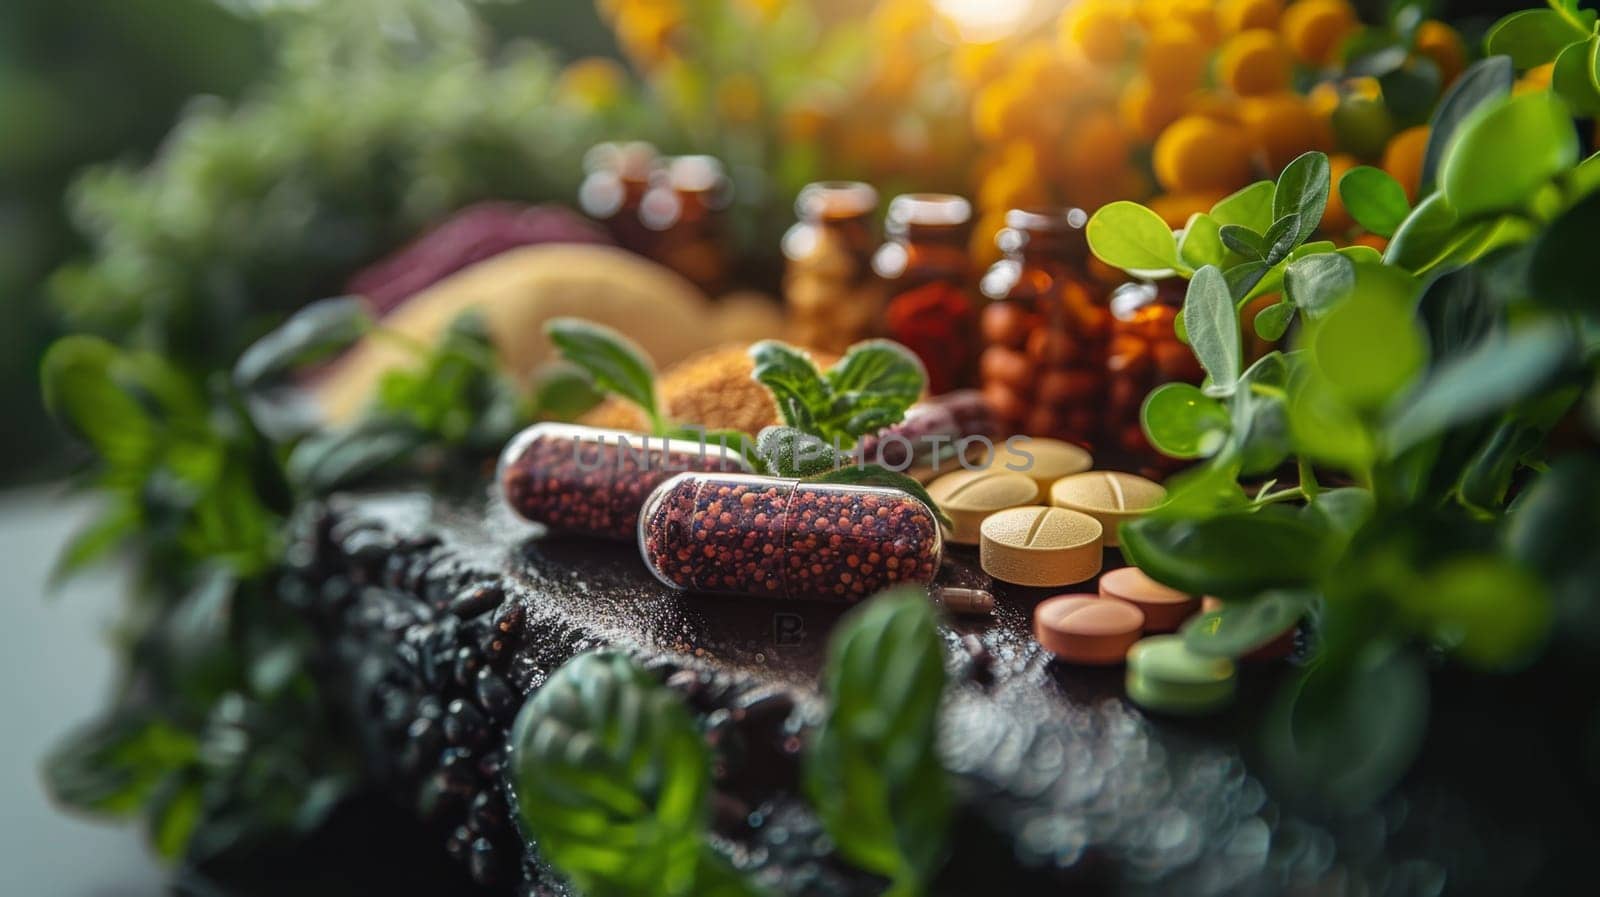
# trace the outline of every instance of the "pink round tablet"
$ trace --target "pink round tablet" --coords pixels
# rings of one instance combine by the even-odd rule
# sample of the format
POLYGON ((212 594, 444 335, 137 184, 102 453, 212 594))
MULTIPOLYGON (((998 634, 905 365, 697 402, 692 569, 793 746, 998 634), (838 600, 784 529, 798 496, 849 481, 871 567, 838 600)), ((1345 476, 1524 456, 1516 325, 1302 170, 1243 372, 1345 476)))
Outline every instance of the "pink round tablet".
POLYGON ((1184 621, 1198 610, 1200 602, 1198 598, 1156 582, 1136 567, 1128 566, 1105 572, 1098 581, 1101 596, 1123 600, 1139 608, 1145 615, 1145 632, 1163 633, 1176 631, 1184 621))
POLYGON ((1085 594, 1057 595, 1036 605, 1034 613, 1034 634, 1042 646, 1066 662, 1089 665, 1110 665, 1122 663, 1127 651, 1141 636, 1145 621, 1143 613, 1136 607, 1123 601, 1085 594))

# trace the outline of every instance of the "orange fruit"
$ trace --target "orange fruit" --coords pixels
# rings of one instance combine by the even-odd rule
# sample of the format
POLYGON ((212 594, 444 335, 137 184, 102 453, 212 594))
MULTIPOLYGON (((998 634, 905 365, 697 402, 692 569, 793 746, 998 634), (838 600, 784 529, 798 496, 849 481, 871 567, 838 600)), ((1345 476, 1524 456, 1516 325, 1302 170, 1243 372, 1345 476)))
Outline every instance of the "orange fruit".
POLYGON ((1158 181, 1169 192, 1231 191, 1247 183, 1251 175, 1248 144, 1238 128, 1204 117, 1191 115, 1179 119, 1162 132, 1154 145, 1153 164, 1158 181))
POLYGON ((1402 130, 1391 138, 1383 154, 1382 168, 1397 180, 1405 189, 1408 199, 1415 203, 1419 187, 1422 163, 1430 131, 1428 125, 1419 125, 1402 130))
POLYGON ((1135 75, 1124 88, 1118 103, 1119 114, 1125 128, 1145 141, 1152 141, 1170 124, 1184 112, 1184 99, 1180 93, 1157 88, 1144 75, 1135 75))
POLYGON ((1002 46, 999 42, 960 42, 953 48, 951 55, 951 69, 957 80, 971 88, 989 83, 1004 71, 1005 59, 1001 52, 1002 46))
POLYGON ((1381 253, 1385 250, 1388 244, 1388 239, 1378 235, 1366 232, 1362 232, 1351 239, 1351 245, 1360 245, 1367 246, 1376 250, 1381 253))
POLYGON ((1554 62, 1542 64, 1528 70, 1513 84, 1513 94, 1518 95, 1526 93, 1549 89, 1552 81, 1554 62))
POLYGON ((1301 153, 1315 149, 1326 149, 1332 140, 1327 123, 1316 116, 1305 99, 1296 94, 1284 92, 1241 100, 1241 117, 1253 148, 1264 162, 1270 174, 1274 175, 1301 153))
POLYGON ((1460 74, 1466 63, 1466 52, 1460 35, 1448 25, 1436 20, 1426 20, 1419 25, 1415 38, 1416 52, 1432 60, 1439 70, 1443 84, 1448 85, 1460 74))
POLYGON ((1171 18, 1188 26, 1208 47, 1215 46, 1221 36, 1214 0, 1171 0, 1169 11, 1171 18))
POLYGON ((602 108, 610 105, 620 98, 625 91, 628 77, 622 66, 612 59, 601 57, 586 57, 572 62, 561 70, 557 89, 561 97, 577 104, 594 108, 602 108))
POLYGON ((1224 44, 1218 58, 1217 71, 1220 81, 1238 96, 1255 96, 1280 91, 1288 87, 1292 60, 1276 32, 1259 28, 1239 32, 1224 44))
POLYGON ((1151 34, 1144 47, 1141 68, 1152 84, 1159 89, 1176 92, 1187 92, 1198 85, 1206 70, 1210 49, 1193 28, 1179 24, 1166 24, 1158 28, 1151 34))
POLYGON ((1281 17, 1280 30, 1284 39, 1297 58, 1306 63, 1321 66, 1331 62, 1341 43, 1358 25, 1354 10, 1346 0, 1300 0, 1286 7, 1281 17))
POLYGON ((1282 10, 1282 0, 1223 0, 1217 5, 1216 18, 1219 26, 1224 34, 1234 34, 1250 29, 1264 28, 1273 29, 1277 27, 1282 10))
POLYGON ((1342 234, 1355 226, 1355 222, 1349 215, 1343 203, 1339 188, 1339 181, 1345 174, 1361 163, 1355 157, 1344 153, 1334 153, 1329 156, 1330 178, 1330 189, 1323 220, 1321 226, 1323 232, 1331 235, 1342 234))
POLYGON ((1120 6, 1103 2, 1082 2, 1068 8, 1061 16, 1058 27, 1058 40, 1062 51, 1068 55, 1075 53, 1094 63, 1108 66, 1120 62, 1127 57, 1132 46, 1130 38, 1132 26, 1127 10, 1120 6))

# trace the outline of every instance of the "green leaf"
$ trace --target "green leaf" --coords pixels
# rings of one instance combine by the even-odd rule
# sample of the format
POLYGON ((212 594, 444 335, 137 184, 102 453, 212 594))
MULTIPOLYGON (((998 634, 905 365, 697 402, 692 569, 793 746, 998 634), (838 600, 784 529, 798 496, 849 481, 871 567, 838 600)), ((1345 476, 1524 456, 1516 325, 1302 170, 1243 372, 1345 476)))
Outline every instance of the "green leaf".
POLYGON ((555 318, 545 324, 545 333, 565 359, 586 371, 598 388, 621 396, 644 410, 651 422, 653 434, 665 425, 657 404, 653 366, 642 349, 617 331, 589 321, 575 318, 555 318))
POLYGON ((1589 36, 1587 30, 1581 30, 1570 20, 1552 9, 1535 9, 1516 12, 1498 21, 1490 30, 1485 41, 1488 54, 1509 56, 1511 66, 1519 70, 1529 69, 1552 61, 1563 48, 1575 41, 1580 41, 1589 36))
POLYGON ((1489 669, 1504 669, 1524 664, 1543 643, 1549 630, 1551 614, 1548 596, 1541 582, 1518 564, 1498 556, 1469 556, 1450 560, 1431 572, 1417 589, 1405 591, 1402 606, 1417 617, 1432 639, 1471 664, 1489 669))
POLYGON ((1120 531, 1121 549, 1128 560, 1156 580, 1190 594, 1206 594, 1225 599, 1250 597, 1269 589, 1307 587, 1316 581, 1337 557, 1340 548, 1325 525, 1282 506, 1267 506, 1251 512, 1228 512, 1201 519, 1172 518, 1159 512, 1122 525, 1120 531))
POLYGON ((1370 166, 1358 166, 1346 172, 1339 182, 1341 198, 1347 210, 1360 226, 1371 232, 1387 238, 1392 236, 1411 210, 1402 186, 1388 173, 1370 166))
POLYGON ((1595 311, 1600 306, 1595 287, 1591 255, 1595 235, 1600 232, 1600 193, 1592 193, 1563 213, 1546 227, 1533 244, 1528 270, 1528 285, 1533 299, 1540 304, 1554 309, 1595 311))
POLYGON ((1227 602, 1221 609, 1200 614, 1184 624, 1181 630, 1187 647, 1197 654, 1233 658, 1242 657, 1272 642, 1296 626, 1316 600, 1314 593, 1302 590, 1274 590, 1248 600, 1227 602))
POLYGON ((1258 233, 1264 232, 1274 221, 1276 217, 1273 213, 1275 201, 1276 185, 1271 181, 1259 181, 1239 190, 1217 202, 1212 208, 1210 215, 1219 225, 1232 224, 1248 228, 1258 233))
POLYGON ((308 437, 295 446, 285 463, 285 475, 295 487, 311 495, 322 495, 358 482, 409 457, 426 442, 426 436, 410 425, 378 418, 355 428, 308 437))
POLYGON ((804 788, 839 852, 852 863, 894 881, 893 894, 919 894, 942 862, 951 806, 950 788, 936 749, 939 710, 945 678, 943 650, 933 606, 922 589, 906 587, 888 591, 849 613, 832 636, 822 678, 829 709, 804 758, 804 788))
POLYGON ((242 389, 248 390, 307 365, 328 359, 352 345, 373 328, 374 321, 365 301, 358 297, 349 296, 320 300, 299 310, 281 325, 248 347, 235 363, 233 370, 233 382, 242 389))
POLYGON ((1434 368, 1418 386, 1389 413, 1385 431, 1389 453, 1396 455, 1451 428, 1493 414, 1545 389, 1566 369, 1577 361, 1578 341, 1569 329, 1557 323, 1541 321, 1511 332, 1502 338, 1485 340, 1471 350, 1451 358, 1434 368))
POLYGON ((1180 258, 1193 270, 1208 264, 1220 266, 1226 258, 1227 250, 1219 234, 1219 225, 1211 216, 1201 213, 1194 213, 1187 221, 1180 241, 1179 250, 1180 258))
POLYGON ((1223 275, 1228 293, 1237 303, 1242 304, 1258 292, 1262 284, 1266 283, 1275 269, 1263 260, 1254 260, 1229 267, 1223 275))
POLYGON ((1290 392, 1289 415, 1292 444, 1296 452, 1309 460, 1336 466, 1351 471, 1363 472, 1369 470, 1376 456, 1376 446, 1374 436, 1352 407, 1340 399, 1326 379, 1316 370, 1309 370, 1296 379, 1290 392))
POLYGON ((1496 302, 1487 289, 1481 266, 1468 266, 1432 279, 1424 289, 1419 305, 1419 314, 1425 324, 1435 364, 1471 348, 1499 327, 1501 314, 1496 302))
POLYGON ((954 523, 939 506, 921 482, 903 473, 875 464, 845 466, 807 476, 809 482, 855 485, 867 485, 889 487, 905 492, 924 504, 942 525, 953 528, 954 523))
POLYGON ((919 399, 926 387, 927 375, 921 362, 908 348, 888 340, 870 340, 854 344, 824 375, 829 401, 825 415, 820 408, 815 416, 826 420, 825 435, 838 434, 849 438, 840 442, 848 449, 858 437, 874 433, 903 419, 906 411, 919 399))
POLYGON ((1176 241, 1170 227, 1153 211, 1132 201, 1116 201, 1101 207, 1090 219, 1086 228, 1086 238, 1094 254, 1107 264, 1126 270, 1145 271, 1183 268, 1178 259, 1176 241))
POLYGON ((1221 226, 1219 233, 1220 240, 1227 248, 1250 260, 1263 260, 1267 255, 1268 243, 1262 235, 1244 226, 1230 224, 1221 226))
POLYGON ((1479 106, 1463 121, 1440 166, 1441 189, 1458 215, 1468 219, 1488 212, 1523 209, 1540 186, 1578 162, 1579 138, 1564 104, 1550 93, 1538 91, 1479 106))
POLYGON ((1263 237, 1267 247, 1264 262, 1274 266, 1287 259, 1297 244, 1300 231, 1300 217, 1292 213, 1276 221, 1263 237))
POLYGON ((1147 396, 1141 408, 1141 423, 1152 446, 1168 456, 1186 459, 1208 457, 1222 447, 1230 428, 1230 418, 1226 407, 1189 383, 1168 383, 1158 387, 1147 396))
POLYGON ((753 378, 771 391, 786 425, 810 433, 815 433, 817 411, 830 406, 829 388, 809 357, 802 352, 776 340, 765 340, 752 346, 749 353, 754 363, 753 378))
MULTIPOLYGON (((1278 177, 1272 207, 1275 224, 1292 215, 1297 216, 1290 247, 1304 242, 1320 225, 1324 213, 1330 187, 1330 167, 1325 153, 1310 151, 1292 160, 1278 177)), ((1270 231, 1267 240, 1272 241, 1270 231)))
POLYGON ((188 776, 170 775, 170 783, 148 809, 147 820, 151 843, 159 856, 169 860, 176 859, 185 853, 201 821, 204 809, 202 784, 188 776))
POLYGON ((1367 807, 1391 788, 1410 765, 1421 744, 1427 720, 1428 680, 1422 664, 1413 654, 1393 648, 1388 642, 1372 641, 1351 662, 1318 664, 1280 694, 1266 721, 1265 745, 1270 769, 1276 781, 1288 791, 1314 797, 1324 805, 1349 811, 1367 807))
POLYGON ((1414 56, 1404 65, 1377 77, 1384 103, 1402 124, 1407 124, 1425 119, 1433 108, 1440 92, 1441 80, 1439 69, 1429 58, 1414 56))
POLYGON ((837 469, 849 459, 834 451, 831 444, 814 435, 793 427, 766 427, 757 435, 756 450, 762 459, 765 470, 773 475, 785 477, 808 477, 837 469))
POLYGON ((1460 123, 1481 104, 1509 95, 1515 78, 1512 62, 1506 56, 1492 56, 1477 61, 1468 66, 1447 91, 1432 114, 1421 174, 1419 196, 1426 197, 1432 193, 1439 167, 1460 123))
POLYGON ((91 444, 113 466, 142 464, 155 449, 156 425, 149 410, 114 381, 114 373, 122 352, 104 339, 88 336, 69 336, 56 341, 46 353, 41 364, 41 379, 45 406, 53 416, 91 444))
POLYGON ((152 799, 165 776, 196 761, 199 746, 194 737, 149 714, 129 707, 115 708, 109 715, 72 734, 51 751, 44 764, 44 783, 53 801, 79 811, 122 817, 136 812, 152 799))
POLYGON ((1283 337, 1293 319, 1296 309, 1295 305, 1289 302, 1278 302, 1258 312, 1253 322, 1256 333, 1262 339, 1275 342, 1283 337))
POLYGON ((1351 296, 1314 323, 1309 342, 1315 363, 1339 399, 1359 408, 1377 408, 1409 385, 1426 364, 1428 352, 1422 329, 1414 317, 1415 281, 1404 273, 1385 266, 1362 266, 1356 269, 1356 287, 1351 296))
POLYGON ((534 376, 532 402, 533 412, 538 418, 570 421, 590 410, 603 400, 604 394, 596 389, 593 380, 583 368, 569 362, 559 361, 543 366, 534 376))
POLYGON ((1557 460, 1548 471, 1537 477, 1512 507, 1505 519, 1502 541, 1509 556, 1536 573, 1549 589, 1556 617, 1555 637, 1576 642, 1586 652, 1600 644, 1600 608, 1594 600, 1594 584, 1600 581, 1600 552, 1594 551, 1594 534, 1600 531, 1600 459, 1576 453, 1557 460))
POLYGON ((683 701, 620 653, 603 651, 579 655, 560 667, 519 711, 510 736, 510 765, 522 824, 537 843, 541 854, 582 892, 594 895, 695 895, 709 811, 711 756, 683 701))
POLYGON ((1366 489, 1354 487, 1342 487, 1319 492, 1306 506, 1306 512, 1318 515, 1329 525, 1330 529, 1347 541, 1372 517, 1375 509, 1375 502, 1372 492, 1366 489))
POLYGON ((1573 110, 1581 116, 1592 117, 1600 112, 1600 87, 1596 81, 1597 51, 1600 51, 1600 37, 1592 37, 1588 40, 1572 44, 1561 51, 1554 65, 1552 75, 1552 87, 1573 110))
POLYGON ((1187 289, 1183 312, 1189 340, 1197 358, 1209 376, 1208 395, 1229 395, 1239 378, 1242 353, 1237 313, 1226 283, 1220 272, 1212 265, 1197 270, 1187 289))
POLYGON ((1284 295, 1292 306, 1304 310, 1311 319, 1324 315, 1349 295, 1356 283, 1356 265, 1339 253, 1319 253, 1295 260, 1287 266, 1284 276, 1284 295))

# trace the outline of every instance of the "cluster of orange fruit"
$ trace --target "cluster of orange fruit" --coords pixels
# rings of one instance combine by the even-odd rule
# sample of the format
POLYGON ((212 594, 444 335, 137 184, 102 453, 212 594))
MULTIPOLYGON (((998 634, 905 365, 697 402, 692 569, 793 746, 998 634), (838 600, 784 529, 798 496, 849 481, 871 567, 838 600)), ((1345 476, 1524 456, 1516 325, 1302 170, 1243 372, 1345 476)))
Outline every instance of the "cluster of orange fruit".
MULTIPOLYGON (((960 47, 954 54, 955 72, 972 86, 972 128, 987 147, 976 172, 982 225, 974 243, 980 251, 1007 206, 1032 202, 1065 202, 1092 208, 1114 199, 1142 199, 1176 227, 1223 196, 1257 179, 1275 175, 1293 157, 1312 149, 1330 152, 1335 179, 1357 164, 1380 164, 1414 192, 1428 132, 1425 125, 1396 130, 1382 107, 1381 90, 1372 78, 1344 78, 1339 71, 1341 46, 1362 27, 1349 0, 1079 0, 1060 16, 1053 36, 1034 38, 1019 48, 995 44, 960 47), (1335 113, 1342 108, 1355 127, 1334 128, 1335 113)), ((1459 35, 1448 25, 1431 19, 1417 26, 1410 53, 1430 59, 1446 86, 1463 69, 1468 57, 1459 35)), ((1331 238, 1344 236, 1354 226, 1334 196, 1325 228, 1331 238)))

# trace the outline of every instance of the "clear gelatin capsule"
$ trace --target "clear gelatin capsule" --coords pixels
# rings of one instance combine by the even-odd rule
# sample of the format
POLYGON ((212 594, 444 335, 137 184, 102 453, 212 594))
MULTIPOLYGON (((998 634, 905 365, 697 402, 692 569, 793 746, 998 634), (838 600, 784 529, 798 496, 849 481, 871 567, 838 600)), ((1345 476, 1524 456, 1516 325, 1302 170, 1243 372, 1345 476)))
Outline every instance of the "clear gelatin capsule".
POLYGON ((526 429, 510 440, 500 457, 496 480, 508 505, 520 516, 556 531, 624 540, 636 534, 639 509, 652 490, 668 478, 685 471, 749 471, 748 464, 735 448, 688 439, 668 439, 634 432, 541 422, 526 429))
POLYGON ((789 598, 824 598, 854 602, 896 584, 931 584, 939 568, 942 546, 938 523, 926 505, 902 491, 881 487, 804 482, 800 480, 741 474, 685 473, 664 482, 647 499, 639 521, 639 542, 646 564, 663 583, 675 589, 789 598))

